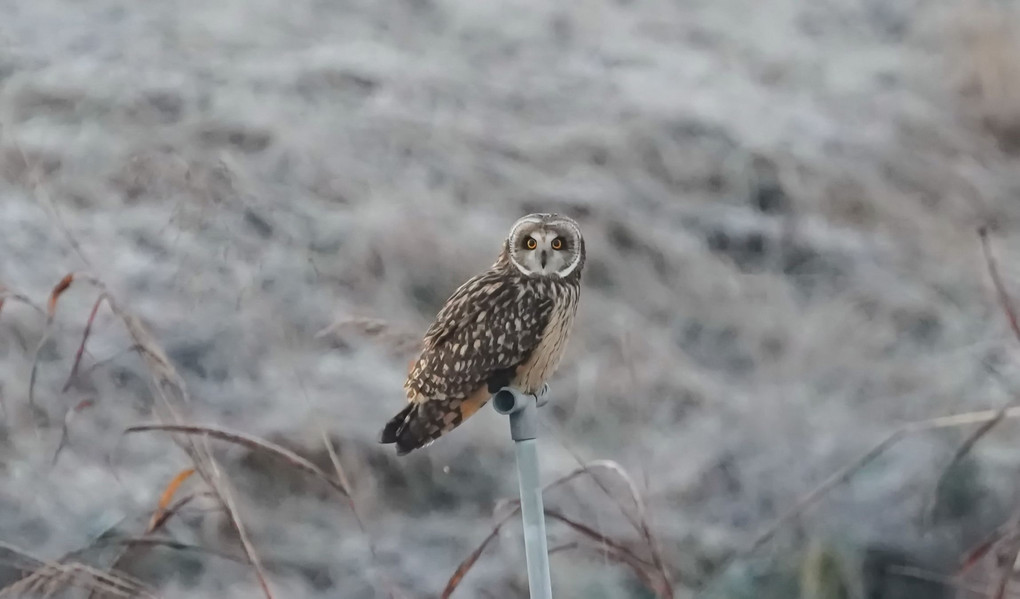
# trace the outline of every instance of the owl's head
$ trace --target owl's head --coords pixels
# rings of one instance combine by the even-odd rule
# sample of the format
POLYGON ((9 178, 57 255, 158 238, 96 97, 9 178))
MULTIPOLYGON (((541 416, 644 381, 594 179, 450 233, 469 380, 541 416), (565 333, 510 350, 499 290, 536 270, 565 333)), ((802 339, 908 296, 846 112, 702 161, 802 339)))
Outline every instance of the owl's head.
POLYGON ((557 214, 538 213, 525 216, 515 222, 509 233, 504 250, 506 256, 510 263, 526 276, 566 278, 575 272, 579 276, 584 262, 585 254, 584 241, 578 224, 571 218, 557 214))

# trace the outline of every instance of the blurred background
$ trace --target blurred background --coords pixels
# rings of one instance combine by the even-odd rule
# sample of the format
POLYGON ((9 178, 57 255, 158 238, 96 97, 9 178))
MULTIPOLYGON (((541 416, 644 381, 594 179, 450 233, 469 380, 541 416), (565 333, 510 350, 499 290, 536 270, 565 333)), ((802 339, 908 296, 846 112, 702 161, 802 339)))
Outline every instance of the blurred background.
MULTIPOLYGON (((509 226, 525 212, 554 211, 574 216, 584 229, 589 255, 578 322, 542 422, 543 477, 549 482, 596 458, 617 461, 640 491, 663 564, 646 579, 610 548, 562 522, 550 522, 554 587, 560 598, 661 598, 664 570, 678 599, 985 597, 1010 547, 974 554, 964 587, 948 584, 961 564, 1019 505, 1017 425, 1004 421, 952 463, 974 425, 908 434, 749 554, 747 547, 810 491, 907 422, 1009 405, 1020 385, 1016 343, 990 281, 976 229, 986 223, 1007 290, 1020 288, 1020 8, 1016 2, 968 0, 586 0, 572 3, 445 0, 0 1, 0 280, 7 300, 0 311, 0 578, 0 586, 18 581, 15 553, 123 570, 163 597, 255 597, 263 595, 222 508, 198 497, 159 533, 191 548, 97 546, 97 540, 141 536, 165 488, 191 461, 164 433, 121 434, 126 427, 155 420, 152 375, 121 320, 100 306, 77 375, 67 382, 98 288, 77 281, 59 298, 50 328, 44 313, 52 288, 69 272, 90 272, 148 329, 191 392, 182 420, 236 430, 279 443, 332 472, 323 434, 336 446, 365 529, 330 487, 259 451, 219 442, 211 444, 276 597, 438 597, 456 567, 485 539, 517 491, 506 421, 489 409, 429 448, 400 459, 375 436, 404 400, 401 385, 417 341, 452 289, 493 262, 509 226)), ((545 504, 654 562, 648 540, 627 520, 636 514, 620 476, 603 472, 550 490, 545 504)), ((512 519, 468 572, 452 597, 527 597, 520 526, 512 519)), ((193 476, 176 497, 208 490, 193 476)))

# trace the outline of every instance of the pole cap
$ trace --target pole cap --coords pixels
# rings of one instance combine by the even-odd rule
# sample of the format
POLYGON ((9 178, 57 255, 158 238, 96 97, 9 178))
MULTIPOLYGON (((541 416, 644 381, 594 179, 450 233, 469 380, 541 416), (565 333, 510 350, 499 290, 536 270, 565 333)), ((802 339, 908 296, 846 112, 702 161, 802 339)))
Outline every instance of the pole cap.
POLYGON ((537 414, 540 398, 546 394, 548 389, 546 385, 538 396, 523 393, 518 390, 510 387, 505 387, 499 390, 493 397, 493 407, 498 413, 510 416, 511 434, 514 441, 519 441, 537 438, 537 414))

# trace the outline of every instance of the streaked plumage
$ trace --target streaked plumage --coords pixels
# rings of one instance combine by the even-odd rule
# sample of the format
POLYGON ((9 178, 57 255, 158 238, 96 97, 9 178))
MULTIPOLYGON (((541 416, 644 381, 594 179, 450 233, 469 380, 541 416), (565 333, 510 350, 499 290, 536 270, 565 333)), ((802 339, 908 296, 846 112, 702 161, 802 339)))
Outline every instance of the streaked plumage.
POLYGON ((424 346, 404 385, 409 404, 387 423, 381 434, 381 443, 395 443, 400 456, 428 444, 454 428, 483 406, 494 392, 507 385, 528 393, 537 393, 557 367, 566 344, 577 308, 586 249, 578 225, 570 218, 553 214, 532 214, 519 219, 512 228, 495 263, 487 271, 470 279, 452 294, 424 336, 424 346))

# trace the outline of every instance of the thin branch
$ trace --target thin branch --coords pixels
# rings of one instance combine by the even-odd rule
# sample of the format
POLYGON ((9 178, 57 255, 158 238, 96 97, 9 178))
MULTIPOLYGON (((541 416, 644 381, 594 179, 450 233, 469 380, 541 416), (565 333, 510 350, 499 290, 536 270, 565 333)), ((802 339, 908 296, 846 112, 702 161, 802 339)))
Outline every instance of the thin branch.
POLYGON ((756 550, 774 537, 776 533, 810 507, 819 501, 835 487, 841 484, 880 455, 888 448, 905 436, 907 430, 901 429, 889 435, 883 440, 864 453, 860 457, 831 475, 822 483, 799 500, 790 508, 773 522, 769 527, 757 535, 747 548, 742 551, 740 555, 746 555, 756 550))
POLYGON ((0 548, 14 556, 15 560, 2 560, 17 569, 27 573, 24 577, 0 589, 0 598, 19 598, 41 594, 47 597, 55 595, 59 590, 77 586, 96 592, 100 592, 117 597, 132 598, 142 597, 155 599, 155 595, 142 583, 121 573, 101 571, 77 562, 53 562, 42 559, 12 545, 0 542, 0 548))
POLYGON ((63 419, 60 439, 51 460, 51 466, 56 464, 60 454, 70 439, 70 428, 73 421, 77 414, 95 405, 95 398, 85 398, 80 401, 74 406, 67 410, 63 419))
POLYGON ((519 506, 497 522, 490 533, 474 551, 466 558, 461 563, 450 577, 446 586, 441 594, 441 599, 450 599, 453 593, 460 584, 466 575, 474 565, 488 546, 498 535, 502 527, 519 513, 520 508, 519 506))
POLYGON ((206 436, 239 445, 254 451, 260 451, 281 459, 290 465, 312 475, 325 482, 339 493, 345 497, 350 497, 343 483, 332 478, 308 460, 288 449, 263 439, 244 433, 206 425, 167 424, 154 423, 134 426, 125 429, 125 434, 150 431, 160 431, 193 435, 206 436))
POLYGON ((28 395, 28 401, 30 406, 35 407, 34 394, 35 385, 38 371, 40 352, 52 334, 52 328, 56 313, 58 302, 60 297, 71 285, 74 279, 74 274, 68 274, 52 289, 48 302, 46 313, 46 321, 44 331, 33 353, 32 364, 30 375, 28 395))
POLYGON ((154 519, 150 524, 148 533, 155 532, 163 528, 170 519, 190 503, 196 499, 202 497, 208 497, 214 494, 211 492, 204 492, 200 493, 194 493, 184 496, 159 514, 159 517, 154 519))
POLYGON ((957 449, 947 465, 942 470, 936 482, 926 514, 925 519, 929 522, 934 521, 939 505, 939 499, 942 490, 946 485, 952 470, 962 459, 968 455, 975 445, 996 426, 1004 420, 1009 406, 1003 406, 994 417, 980 425, 977 429, 967 436, 957 449))
POLYGON ((213 479, 217 485, 213 488, 217 494, 221 498, 232 526, 236 531, 247 556, 254 570, 261 589, 267 599, 274 599, 263 565, 251 541, 246 528, 241 519, 228 481, 223 477, 215 460, 210 458, 209 464, 211 468, 213 479))
POLYGON ((251 565, 246 556, 240 556, 195 545, 180 542, 175 539, 155 536, 144 536, 142 537, 116 537, 102 539, 89 546, 70 553, 63 559, 69 559, 83 555, 94 550, 112 546, 135 547, 163 547, 179 551, 186 551, 209 555, 246 565, 251 565))
POLYGON ((94 304, 86 324, 80 344, 77 350, 71 371, 66 381, 62 391, 66 393, 76 378, 77 377, 87 341, 91 333, 92 328, 99 309, 103 302, 107 300, 107 295, 105 292, 100 294, 98 298, 94 304))
POLYGON ((195 468, 187 468, 177 473, 164 490, 150 519, 146 532, 150 533, 154 531, 158 523, 165 522, 164 516, 173 498, 183 483, 195 473, 195 468))
POLYGON ((961 564, 957 571, 957 575, 964 575, 996 546, 1003 537, 1006 532, 1005 525, 999 525, 995 530, 966 552, 961 560, 961 564))
POLYGON ((1001 277, 996 260, 990 246, 989 235, 987 227, 983 226, 978 229, 981 246, 987 269, 995 288, 998 300, 1015 338, 1020 342, 1020 322, 1015 309, 1001 277))
POLYGON ((764 530, 756 536, 750 544, 736 555, 743 556, 753 552, 772 539, 778 531, 826 496, 832 489, 845 482, 889 448, 907 436, 921 432, 989 422, 1004 418, 1009 419, 1020 418, 1020 405, 1001 410, 984 410, 940 417, 908 423, 896 429, 849 464, 831 475, 815 488, 805 495, 764 530))
MULTIPOLYGON (((599 478, 589 471, 589 476, 607 497, 611 499, 635 530, 642 536, 654 563, 662 579, 666 596, 674 597, 673 583, 668 569, 663 558, 660 545, 648 523, 645 506, 637 486, 623 467, 615 462, 607 462, 607 468, 616 473, 628 486, 633 501, 638 512, 637 519, 633 516, 599 478)), ((584 468, 584 463, 578 454, 561 440, 560 445, 584 468)), ((557 435, 556 438, 562 439, 564 435, 557 435)))
MULTIPOLYGON (((507 502, 514 506, 512 510, 497 521, 490 533, 476 549, 466 558, 461 563, 450 578, 445 589, 441 595, 441 599, 448 599, 480 557, 486 548, 496 537, 501 528, 510 520, 520 513, 521 507, 519 498, 507 502)), ((623 470, 619 464, 610 460, 597 460, 582 465, 578 468, 564 475, 543 487, 543 494, 551 490, 566 484, 583 475, 594 476, 593 469, 605 469, 619 473, 623 470)), ((629 481, 629 476, 624 478, 629 481)))
MULTIPOLYGON (((140 352, 150 376, 150 386, 163 411, 160 415, 174 423, 183 423, 178 407, 190 404, 190 397, 183 380, 149 330, 136 315, 121 307, 100 280, 94 277, 69 274, 54 288, 48 308, 46 330, 35 352, 29 387, 29 404, 34 406, 34 386, 37 374, 39 354, 50 333, 58 297, 76 279, 82 279, 93 284, 104 294, 111 310, 121 321, 140 352)), ((173 440, 191 460, 200 476, 215 493, 221 505, 225 508, 257 575, 259 583, 267 599, 272 599, 272 594, 260 563, 237 511, 229 485, 212 456, 207 434, 195 439, 188 435, 174 434, 173 440)), ((50 198, 46 188, 38 178, 33 189, 36 200, 47 209, 53 221, 74 251, 90 270, 94 270, 92 263, 64 221, 57 207, 50 198)), ((103 589, 94 588, 90 596, 103 589)), ((99 571, 98 576, 108 576, 99 571)))
POLYGON ((633 551, 616 541, 602 534, 590 527, 566 516, 557 510, 546 508, 545 515, 552 519, 560 522, 579 533, 610 549, 623 558, 622 560, 633 568, 644 571, 655 565, 635 555, 633 551))
POLYGON ((45 310, 40 307, 31 300, 30 298, 23 294, 12 291, 0 285, 0 311, 8 300, 16 301, 30 307, 40 315, 44 317, 46 316, 45 310))

